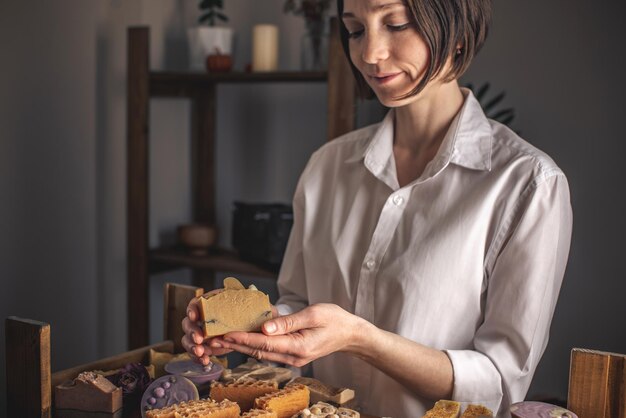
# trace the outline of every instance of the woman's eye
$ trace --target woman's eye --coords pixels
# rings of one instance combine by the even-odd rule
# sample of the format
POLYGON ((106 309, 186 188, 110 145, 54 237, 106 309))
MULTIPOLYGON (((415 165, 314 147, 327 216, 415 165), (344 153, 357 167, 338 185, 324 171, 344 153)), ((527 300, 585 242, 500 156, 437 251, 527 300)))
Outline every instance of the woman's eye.
POLYGON ((397 25, 387 25, 387 26, 389 30, 399 32, 397 31, 402 31, 409 28, 411 25, 411 23, 405 23, 407 24, 397 25))
POLYGON ((348 33, 348 37, 352 39, 358 38, 359 37, 363 34, 364 30, 362 29, 358 30, 350 31, 348 33))

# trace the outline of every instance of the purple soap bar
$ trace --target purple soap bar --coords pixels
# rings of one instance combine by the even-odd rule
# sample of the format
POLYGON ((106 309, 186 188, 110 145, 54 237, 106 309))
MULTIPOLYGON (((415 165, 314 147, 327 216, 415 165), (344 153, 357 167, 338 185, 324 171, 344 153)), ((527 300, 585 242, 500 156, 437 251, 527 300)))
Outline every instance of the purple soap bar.
POLYGON ((184 361, 174 361, 167 364, 164 366, 165 371, 171 374, 183 376, 187 378, 197 385, 201 385, 207 382, 219 379, 223 371, 223 367, 219 364, 211 362, 209 367, 205 367, 198 363, 190 360, 186 360, 184 361))
POLYGON ((199 399, 199 394, 195 384, 188 379, 181 376, 167 375, 159 378, 153 381, 143 394, 141 402, 141 408, 142 418, 147 410, 163 408, 174 404, 186 401, 199 399))
POLYGON ((566 409, 553 405, 541 402, 529 401, 522 402, 516 403, 511 406, 510 410, 512 417, 517 418, 578 418, 576 414, 566 409))

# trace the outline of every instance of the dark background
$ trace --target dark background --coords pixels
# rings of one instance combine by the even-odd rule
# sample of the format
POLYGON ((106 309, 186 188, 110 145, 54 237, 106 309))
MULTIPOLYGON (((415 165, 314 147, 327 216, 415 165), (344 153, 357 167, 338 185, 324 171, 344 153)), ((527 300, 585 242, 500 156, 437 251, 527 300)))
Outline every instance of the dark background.
MULTIPOLYGON (((49 322, 52 326, 53 371, 126 350, 125 219, 125 30, 128 25, 145 24, 151 27, 152 69, 185 68, 187 58, 185 32, 198 14, 191 0, 56 0, 0 0, 0 281, 0 317, 15 315, 49 322)), ((552 327, 551 339, 529 394, 566 398, 570 348, 577 346, 626 353, 624 244, 626 203, 624 197, 624 84, 626 3, 622 1, 552 0, 497 0, 491 38, 462 82, 491 83, 493 93, 507 91, 503 105, 515 108, 517 115, 513 125, 527 140, 550 154, 568 175, 574 212, 574 232, 568 268, 552 327)), ((319 84, 220 87, 218 117, 218 224, 223 244, 229 245, 232 201, 289 202, 299 174, 311 152, 325 142, 326 86, 319 84)), ((171 242, 176 225, 190 220, 189 153, 189 104, 183 101, 153 100, 151 111, 151 243, 171 242)), ((276 23, 281 30, 280 69, 298 69, 302 19, 282 14, 282 0, 226 0, 226 11, 237 34, 236 65, 241 69, 250 59, 250 27, 257 23, 276 23)), ((153 277, 152 290, 152 341, 161 339, 161 285, 168 280, 189 281, 188 272, 153 277)), ((4 410, 4 321, 0 326, 0 415, 4 410)), ((359 125, 380 120, 381 110, 371 103, 359 109, 359 125)), ((273 283, 254 280, 271 293, 273 283)))

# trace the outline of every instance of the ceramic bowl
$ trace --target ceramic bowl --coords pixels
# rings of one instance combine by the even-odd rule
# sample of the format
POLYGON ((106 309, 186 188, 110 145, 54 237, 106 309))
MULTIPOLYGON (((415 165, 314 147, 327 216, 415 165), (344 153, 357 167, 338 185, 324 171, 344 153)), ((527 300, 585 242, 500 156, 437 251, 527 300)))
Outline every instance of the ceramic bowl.
POLYGON ((210 247, 211 247, 217 242, 217 231, 214 226, 201 224, 190 224, 186 225, 182 225, 178 227, 178 239, 180 243, 190 250, 193 255, 206 255, 210 247))

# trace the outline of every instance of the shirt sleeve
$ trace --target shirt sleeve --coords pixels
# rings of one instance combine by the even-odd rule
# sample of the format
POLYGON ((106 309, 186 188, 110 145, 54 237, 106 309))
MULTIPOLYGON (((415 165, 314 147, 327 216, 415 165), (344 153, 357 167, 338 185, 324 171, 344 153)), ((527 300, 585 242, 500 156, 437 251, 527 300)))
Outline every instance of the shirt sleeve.
POLYGON ((278 279, 277 285, 279 296, 276 307, 280 315, 287 315, 299 311, 308 305, 308 294, 306 284, 303 248, 304 230, 304 215, 305 199, 303 189, 307 171, 306 168, 297 185, 293 200, 294 221, 281 267, 278 279))
POLYGON ((484 320, 474 336, 474 350, 446 350, 454 368, 454 381, 453 398, 461 402, 480 402, 499 412, 498 416, 508 410, 510 404, 524 399, 536 368, 547 344, 550 325, 555 308, 565 269, 570 245, 572 226, 572 215, 568 185, 564 174, 558 173, 535 180, 522 195, 514 212, 500 229, 486 260, 487 291, 484 320))

